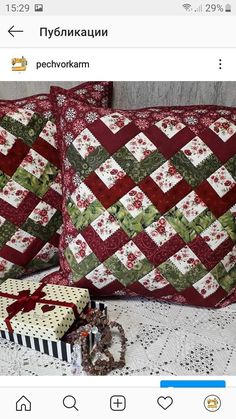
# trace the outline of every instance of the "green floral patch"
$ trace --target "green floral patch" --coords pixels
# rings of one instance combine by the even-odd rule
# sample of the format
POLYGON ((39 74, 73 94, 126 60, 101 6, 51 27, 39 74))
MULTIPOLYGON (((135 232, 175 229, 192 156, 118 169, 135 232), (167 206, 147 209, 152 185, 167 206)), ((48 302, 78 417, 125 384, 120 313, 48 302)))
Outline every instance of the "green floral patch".
POLYGON ((23 231, 24 230, 35 237, 39 238, 40 239, 45 242, 49 241, 50 239, 56 232, 60 227, 62 223, 62 216, 61 214, 58 210, 52 217, 46 226, 42 226, 41 224, 37 223, 29 218, 26 221, 22 226, 23 231))
POLYGON ((80 155, 76 150, 72 143, 68 149, 67 153, 67 157, 73 168, 77 171, 79 176, 80 176, 81 180, 84 180, 89 174, 93 172, 93 170, 90 166, 88 162, 80 156, 80 155))
POLYGON ((211 272, 217 281, 220 285, 227 293, 231 291, 236 285, 236 266, 234 266, 228 273, 225 269, 224 266, 221 262, 215 266, 211 272))
POLYGON ((128 235, 129 237, 133 237, 144 230, 147 227, 160 218, 160 215, 158 211, 155 206, 151 205, 140 213, 139 215, 134 218, 126 209, 122 204, 119 200, 117 203, 111 206, 107 211, 114 216, 122 228, 128 235))
POLYGON ((10 117, 6 115, 0 119, 0 125, 9 132, 18 138, 20 138, 23 142, 29 146, 32 146, 35 140, 36 140, 43 129, 47 122, 47 119, 36 113, 34 113, 30 121, 26 126, 10 117))
POLYGON ((201 263, 200 263, 194 267, 188 272, 186 274, 182 274, 172 262, 168 261, 161 264, 158 268, 158 269, 163 276, 169 281, 176 290, 176 291, 181 292, 185 290, 189 287, 197 282, 207 274, 207 271, 201 263))
POLYGON ((4 282, 5 282, 7 278, 16 278, 21 276, 25 271, 25 267, 17 266, 19 265, 14 264, 7 272, 7 276, 4 276, 4 278, 0 279, 0 285, 4 282))
POLYGON ((186 243, 190 242, 195 239, 195 238, 212 224, 216 219, 214 215, 207 209, 205 210, 191 222, 189 222, 178 208, 175 207, 165 214, 166 221, 167 220, 186 243))
POLYGON ((4 246, 11 238, 15 233, 17 231, 18 227, 6 220, 0 228, 0 248, 4 246))
POLYGON ((37 257, 32 260, 27 266, 27 268, 30 271, 34 272, 46 269, 52 266, 56 266, 58 263, 58 254, 54 254, 52 258, 50 260, 46 261, 38 259, 37 257))
POLYGON ((135 282, 139 280, 153 270, 154 266, 146 259, 141 260, 136 263, 134 268, 130 270, 126 268, 116 256, 111 256, 111 257, 107 259, 104 263, 104 264, 108 270, 109 269, 112 273, 124 286, 128 286, 135 282))
POLYGON ((90 153, 86 159, 86 160, 91 168, 94 170, 95 170, 106 161, 110 157, 108 152, 101 146, 99 147, 97 147, 94 152, 90 153))
POLYGON ((59 170, 55 166, 48 162, 42 175, 39 179, 21 167, 18 167, 12 178, 22 186, 30 191, 39 197, 42 198, 49 189, 54 180, 57 175, 59 170))
POLYGON ((71 164, 78 173, 82 180, 84 180, 89 174, 95 170, 101 165, 110 157, 109 154, 106 149, 101 146, 98 147, 85 158, 82 158, 81 156, 76 149, 73 144, 71 144, 67 152, 67 157, 71 164))
POLYGON ((155 170, 161 166, 166 160, 161 153, 156 151, 151 154, 139 163, 130 151, 126 147, 122 147, 119 151, 114 154, 113 157, 116 161, 129 176, 137 183, 149 175, 155 170))
POLYGON ((221 163, 216 156, 212 154, 196 167, 191 163, 189 159, 185 156, 183 152, 179 151, 176 155, 171 158, 172 163, 187 182, 193 187, 195 187, 201 183, 205 179, 206 179, 221 166, 221 163))
POLYGON ((229 211, 219 217, 219 220, 221 224, 228 234, 231 239, 236 242, 236 223, 234 215, 229 211))
POLYGON ((9 176, 8 176, 4 173, 1 171, 0 172, 0 190, 2 190, 5 186, 9 180, 10 179, 9 176))
POLYGON ((228 161, 225 165, 225 167, 229 172, 236 182, 236 156, 233 157, 229 160, 228 161))
POLYGON ((80 211, 74 202, 70 199, 69 199, 66 204, 67 211, 71 218, 73 224, 77 229, 79 231, 85 228, 89 225, 102 214, 103 214, 105 210, 101 203, 97 200, 92 203, 82 212, 80 211))
POLYGON ((100 262, 97 257, 93 253, 86 257, 79 263, 76 260, 76 259, 71 251, 69 247, 65 250, 64 254, 69 265, 73 273, 73 279, 75 282, 84 277, 93 270, 100 264, 100 262))

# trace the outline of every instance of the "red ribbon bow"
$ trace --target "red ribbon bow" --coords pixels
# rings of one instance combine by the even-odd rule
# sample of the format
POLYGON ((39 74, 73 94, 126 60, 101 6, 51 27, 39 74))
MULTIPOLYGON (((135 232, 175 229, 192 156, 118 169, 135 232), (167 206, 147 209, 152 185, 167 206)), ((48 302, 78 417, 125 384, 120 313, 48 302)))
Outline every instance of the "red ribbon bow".
POLYGON ((24 290, 19 292, 17 301, 13 302, 12 304, 7 307, 7 311, 10 316, 14 316, 21 311, 23 312, 21 313, 26 313, 31 311, 35 309, 37 302, 39 302, 42 298, 46 296, 46 293, 42 291, 38 288, 31 296, 30 291, 31 290, 24 290))
POLYGON ((32 311, 35 309, 37 303, 47 304, 65 307, 71 308, 73 310, 75 318, 78 316, 78 312, 76 304, 72 302, 60 301, 56 301, 44 298, 47 294, 42 291, 46 284, 42 284, 31 294, 31 290, 23 290, 18 293, 18 295, 13 295, 8 293, 0 292, 0 297, 10 298, 17 299, 12 303, 7 308, 8 317, 4 319, 8 329, 10 333, 14 332, 10 322, 12 318, 20 312, 25 313, 32 311))

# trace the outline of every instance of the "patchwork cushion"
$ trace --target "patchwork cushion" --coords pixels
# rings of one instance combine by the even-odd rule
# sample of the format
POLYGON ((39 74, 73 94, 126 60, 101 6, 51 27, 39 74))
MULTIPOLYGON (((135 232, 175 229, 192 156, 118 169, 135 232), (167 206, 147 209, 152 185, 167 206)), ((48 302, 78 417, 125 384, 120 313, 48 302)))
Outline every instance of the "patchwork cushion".
POLYGON ((61 127, 64 144, 63 169, 63 211, 64 225, 60 242, 61 272, 46 279, 50 282, 73 284, 77 286, 89 288, 91 294, 100 296, 125 295, 139 295, 200 306, 215 307, 222 304, 235 293, 236 281, 236 128, 236 109, 212 106, 164 107, 128 111, 109 109, 95 109, 67 99, 61 109, 61 127))
MULTIPOLYGON (((62 199, 60 162, 56 139, 56 128, 52 106, 49 95, 39 95, 14 101, 0 101, 0 281, 10 277, 19 277, 25 273, 55 265, 58 261, 58 246, 62 220, 61 211, 62 199)), ((93 89, 94 83, 86 83, 68 91, 67 94, 82 100, 88 100, 93 89), (80 94, 80 89, 87 92, 86 96, 80 94)), ((95 103, 100 106, 110 99, 111 83, 95 83, 102 90, 100 96, 95 103)))
POLYGON ((99 106, 107 108, 107 107, 111 106, 112 97, 113 83, 111 82, 96 82, 86 83, 74 87, 68 90, 57 86, 51 86, 50 91, 50 96, 52 104, 56 113, 56 118, 58 114, 58 109, 61 108, 68 97, 71 97, 78 100, 95 107, 99 106))

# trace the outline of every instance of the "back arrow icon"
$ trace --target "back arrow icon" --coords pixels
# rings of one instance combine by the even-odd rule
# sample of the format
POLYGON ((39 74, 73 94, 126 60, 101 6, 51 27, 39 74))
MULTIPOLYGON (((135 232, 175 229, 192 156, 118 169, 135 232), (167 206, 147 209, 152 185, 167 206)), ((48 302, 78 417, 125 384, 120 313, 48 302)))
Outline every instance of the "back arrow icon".
POLYGON ((22 30, 18 30, 14 29, 14 24, 8 31, 9 34, 13 37, 15 37, 14 33, 21 32, 25 32, 22 30))

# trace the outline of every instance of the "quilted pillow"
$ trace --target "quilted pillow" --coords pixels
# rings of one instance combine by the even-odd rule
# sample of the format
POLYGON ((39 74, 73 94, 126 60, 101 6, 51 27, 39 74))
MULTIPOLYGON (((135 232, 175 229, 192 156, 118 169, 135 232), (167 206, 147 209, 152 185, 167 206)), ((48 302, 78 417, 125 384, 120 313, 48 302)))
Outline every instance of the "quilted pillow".
MULTIPOLYGON (((49 95, 38 95, 14 101, 0 100, 0 107, 0 282, 9 277, 19 277, 28 272, 52 266, 57 263, 58 247, 61 223, 62 223, 61 210, 62 201, 60 164, 56 141, 56 128, 52 106, 49 95)), ((104 82, 98 83, 91 82, 81 85, 67 91, 67 95, 89 102, 92 97, 89 92, 94 92, 94 86, 100 87, 100 96, 93 103, 99 106, 104 105, 110 99, 112 84, 104 82)))
POLYGON ((140 295, 187 304, 210 307, 221 306, 230 295, 230 301, 236 301, 236 156, 236 108, 210 106, 164 107, 128 111, 109 109, 97 109, 82 105, 71 99, 64 102, 60 113, 62 136, 64 143, 63 170, 63 212, 64 226, 60 241, 61 273, 46 278, 48 282, 73 284, 77 286, 89 288, 91 294, 100 296, 125 295, 140 295))
POLYGON ((111 82, 93 82, 91 83, 86 83, 75 87, 69 90, 56 86, 51 86, 50 91, 50 95, 52 104, 57 116, 58 114, 58 108, 61 108, 68 97, 72 97, 92 106, 99 106, 107 108, 107 107, 111 106, 112 97, 113 83, 111 82))

